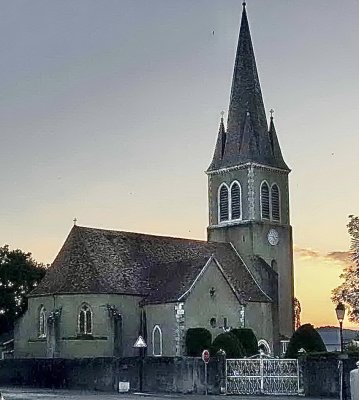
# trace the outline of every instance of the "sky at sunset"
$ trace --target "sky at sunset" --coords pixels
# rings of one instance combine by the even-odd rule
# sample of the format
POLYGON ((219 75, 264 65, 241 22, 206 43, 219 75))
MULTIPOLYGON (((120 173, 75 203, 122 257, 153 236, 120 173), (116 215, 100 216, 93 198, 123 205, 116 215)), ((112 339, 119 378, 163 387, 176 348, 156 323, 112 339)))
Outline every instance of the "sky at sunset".
MULTIPOLYGON (((44 0, 0 0, 0 184, 0 243, 31 252, 36 260, 46 263, 52 262, 77 217, 79 225, 205 239, 207 222, 207 179, 204 173, 212 157, 221 111, 227 111, 242 5, 240 0, 82 0, 57 2, 44 0)), ((339 283, 339 275, 345 265, 349 243, 346 227, 349 214, 359 215, 359 111, 359 0, 249 0, 247 8, 266 109, 274 108, 276 128, 285 160, 292 170, 290 175, 291 219, 294 235, 296 294, 302 305, 302 322, 311 322, 317 326, 338 324, 329 292, 339 283)), ((358 327, 345 320, 344 327, 358 327)))

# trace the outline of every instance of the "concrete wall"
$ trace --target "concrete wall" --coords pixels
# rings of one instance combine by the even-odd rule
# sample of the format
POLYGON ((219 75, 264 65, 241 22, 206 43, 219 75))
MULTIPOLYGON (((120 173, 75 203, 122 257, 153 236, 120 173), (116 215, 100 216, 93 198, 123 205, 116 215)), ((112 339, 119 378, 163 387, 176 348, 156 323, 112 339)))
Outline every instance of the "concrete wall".
MULTIPOLYGON (((300 365, 302 373, 302 383, 305 395, 309 397, 326 397, 339 398, 340 388, 338 361, 339 363, 338 354, 333 353, 329 353, 326 355, 309 355, 300 359, 300 365)), ((350 371, 356 368, 356 363, 359 359, 359 354, 349 354, 348 359, 343 360, 344 374, 344 383, 343 387, 344 393, 344 399, 350 399, 350 371)))
POLYGON ((48 345, 46 338, 39 338, 39 310, 42 304, 46 309, 47 315, 55 309, 62 308, 61 314, 58 324, 58 332, 54 357, 70 358, 89 357, 108 357, 113 356, 114 346, 114 326, 107 309, 107 304, 115 305, 123 317, 123 329, 122 336, 123 356, 136 356, 133 346, 138 334, 140 319, 140 312, 138 306, 139 298, 133 296, 90 294, 88 295, 62 295, 35 297, 30 297, 28 310, 18 323, 15 329, 15 341, 14 345, 16 358, 37 357, 46 357, 48 345), (78 326, 78 315, 79 309, 84 302, 91 306, 93 313, 93 330, 92 335, 85 337, 79 335, 78 326))
MULTIPOLYGON (((119 381, 130 382, 130 390, 139 391, 140 359, 132 356, 132 358, 98 358, 76 359, 24 359, 0 360, 0 385, 15 385, 41 387, 110 391, 117 391, 119 381)), ((204 365, 202 360, 198 358, 167 358, 145 357, 143 364, 143 390, 149 392, 204 393, 205 389, 204 365)), ((208 365, 208 381, 209 393, 218 393, 223 385, 223 375, 224 367, 223 360, 212 359, 208 365)))

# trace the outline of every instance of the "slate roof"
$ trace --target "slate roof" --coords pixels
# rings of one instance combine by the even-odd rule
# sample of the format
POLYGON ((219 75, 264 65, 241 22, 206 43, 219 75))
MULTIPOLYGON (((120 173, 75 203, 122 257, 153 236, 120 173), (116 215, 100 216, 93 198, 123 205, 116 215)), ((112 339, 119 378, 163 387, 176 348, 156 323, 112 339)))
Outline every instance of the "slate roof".
POLYGON ((231 167, 246 163, 253 162, 282 169, 289 170, 281 154, 279 144, 275 133, 268 132, 268 127, 258 74, 245 5, 244 3, 233 76, 227 126, 227 130, 225 131, 222 119, 212 162, 208 169, 208 173, 222 168, 231 167))
POLYGON ((270 298, 262 292, 247 269, 230 244, 226 243, 218 243, 137 233, 108 230, 74 226, 55 260, 38 286, 29 296, 53 294, 100 293, 124 294, 141 296, 148 302, 165 302, 176 301, 191 285, 212 255, 219 263, 229 281, 236 290, 236 294, 246 301, 269 302, 270 298))

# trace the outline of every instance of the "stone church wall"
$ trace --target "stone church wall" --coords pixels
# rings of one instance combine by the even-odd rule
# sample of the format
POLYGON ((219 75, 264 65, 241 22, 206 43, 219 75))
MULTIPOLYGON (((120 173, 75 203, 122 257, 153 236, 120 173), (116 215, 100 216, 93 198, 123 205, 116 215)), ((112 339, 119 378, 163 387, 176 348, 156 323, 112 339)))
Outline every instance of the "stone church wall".
POLYGON ((228 327, 237 328, 243 326, 243 315, 242 311, 243 307, 239 302, 228 283, 213 260, 202 276, 197 282, 185 302, 184 307, 184 312, 185 329, 200 327, 206 328, 211 332, 213 341, 220 333, 223 333, 223 328, 226 324, 228 327), (215 319, 215 324, 211 324, 211 318, 215 319), (211 291, 213 287, 214 292, 211 291))
POLYGON ((162 335, 162 356, 172 356, 176 355, 176 350, 175 333, 177 326, 175 315, 175 307, 176 303, 168 303, 166 304, 146 305, 147 329, 147 355, 152 357, 153 353, 153 342, 152 333, 155 326, 157 326, 160 328, 162 335))
POLYGON ((35 297, 29 298, 28 310, 18 323, 15 329, 15 338, 14 349, 16 358, 37 357, 61 357, 66 358, 89 357, 112 357, 114 352, 114 327, 106 305, 114 305, 123 316, 121 338, 122 356, 136 356, 133 345, 137 338, 140 323, 139 298, 134 296, 90 294, 88 295, 60 295, 35 297), (53 354, 49 354, 49 339, 39 337, 39 312, 41 305, 45 306, 47 315, 54 310, 62 309, 58 324, 58 330, 53 354), (87 337, 79 335, 78 326, 78 315, 80 307, 84 302, 91 306, 93 314, 93 327, 92 334, 87 337))
POLYGON ((264 339, 268 342, 272 350, 277 350, 277 343, 275 343, 275 337, 273 333, 273 322, 272 303, 254 303, 250 302, 246 304, 245 317, 245 327, 252 329, 256 336, 258 340, 264 339))

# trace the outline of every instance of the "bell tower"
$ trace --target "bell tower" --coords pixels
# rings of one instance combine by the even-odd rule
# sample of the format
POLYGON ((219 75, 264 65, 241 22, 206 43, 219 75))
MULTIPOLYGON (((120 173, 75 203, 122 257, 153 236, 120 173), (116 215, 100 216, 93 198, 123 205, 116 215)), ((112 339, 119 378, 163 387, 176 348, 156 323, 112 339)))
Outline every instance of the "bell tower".
MULTIPOLYGON (((278 275, 279 328, 280 334, 290 337, 293 331, 293 274, 292 229, 290 225, 288 176, 291 171, 283 159, 274 123, 273 109, 268 126, 250 33, 245 3, 244 2, 231 91, 228 118, 226 126, 222 115, 213 159, 207 171, 208 178, 209 212, 208 241, 231 242, 255 277, 258 272, 254 266, 255 260, 264 260, 268 267, 274 270, 278 275)), ((258 282, 265 291, 265 283, 258 277, 258 282)))

